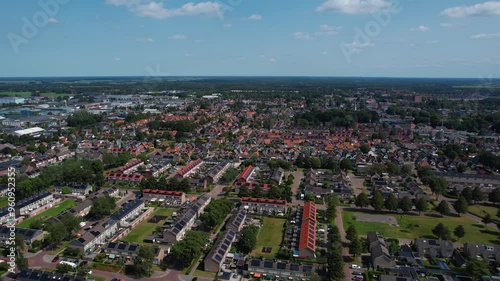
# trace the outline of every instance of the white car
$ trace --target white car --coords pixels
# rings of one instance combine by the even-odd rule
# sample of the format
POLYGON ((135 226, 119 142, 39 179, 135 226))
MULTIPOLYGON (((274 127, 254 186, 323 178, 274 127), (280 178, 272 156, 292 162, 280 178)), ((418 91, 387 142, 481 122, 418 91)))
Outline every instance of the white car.
POLYGON ((361 267, 355 264, 352 264, 351 267, 353 269, 360 269, 361 267))

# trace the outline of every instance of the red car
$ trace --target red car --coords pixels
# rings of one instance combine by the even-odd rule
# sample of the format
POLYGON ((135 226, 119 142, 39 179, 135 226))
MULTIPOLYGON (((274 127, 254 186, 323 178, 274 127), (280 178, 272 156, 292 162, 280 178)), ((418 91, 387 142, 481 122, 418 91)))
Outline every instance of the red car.
POLYGON ((57 256, 53 258, 55 259, 52 260, 53 263, 57 262, 60 258, 61 257, 57 256))

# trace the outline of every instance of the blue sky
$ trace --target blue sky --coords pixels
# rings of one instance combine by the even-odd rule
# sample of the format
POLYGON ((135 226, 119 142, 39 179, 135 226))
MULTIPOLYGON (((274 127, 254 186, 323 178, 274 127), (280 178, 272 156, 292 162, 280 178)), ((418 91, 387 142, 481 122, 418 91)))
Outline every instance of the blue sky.
POLYGON ((185 75, 338 76, 412 77, 466 77, 482 79, 500 78, 500 1, 441 0, 185 0, 24 0, 20 1, 3 1, 0 15, 0 77, 49 76, 125 76, 185 75))

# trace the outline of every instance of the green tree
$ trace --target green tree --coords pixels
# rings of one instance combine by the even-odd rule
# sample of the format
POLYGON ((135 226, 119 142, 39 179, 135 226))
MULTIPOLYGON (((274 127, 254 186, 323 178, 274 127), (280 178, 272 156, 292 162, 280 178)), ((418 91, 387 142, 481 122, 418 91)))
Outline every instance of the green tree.
POLYGON ((350 225, 346 232, 346 239, 350 241, 352 241, 358 237, 357 231, 354 225, 350 225))
POLYGON ((472 200, 476 202, 479 202, 484 200, 485 198, 484 194, 481 189, 480 187, 475 187, 472 192, 472 200))
POLYGON ((460 195, 466 199, 468 201, 466 202, 471 202, 473 196, 472 195, 472 189, 470 187, 466 187, 461 191, 460 195))
POLYGON ((462 196, 461 196, 454 202, 453 206, 456 212, 460 215, 466 213, 467 213, 468 209, 468 204, 466 199, 462 196))
POLYGON ((251 194, 247 186, 245 185, 243 185, 239 187, 239 191, 238 196, 241 197, 250 197, 251 194))
POLYGON ((106 195, 106 196, 96 199, 92 202, 92 206, 90 210, 88 215, 90 218, 99 219, 111 214, 112 212, 116 207, 116 203, 114 198, 109 196, 110 195, 106 195))
POLYGON ((369 152, 370 150, 370 145, 366 144, 368 143, 364 143, 360 145, 360 151, 365 154, 369 152))
POLYGON ((72 193, 72 189, 70 187, 66 186, 65 186, 61 188, 61 193, 64 194, 70 194, 72 193))
POLYGON ((349 252, 351 256, 356 257, 360 255, 361 255, 363 247, 363 246, 360 239, 357 237, 349 243, 349 252))
POLYGON ((417 211, 421 214, 421 212, 426 212, 428 209, 429 205, 427 200, 422 197, 420 197, 417 201, 415 205, 417 211))
POLYGON ((45 236, 45 240, 50 244, 53 244, 57 245, 70 235, 65 225, 61 222, 54 222, 56 223, 51 223, 46 226, 46 230, 49 234, 45 236))
POLYGON ((377 211, 379 211, 383 209, 384 205, 384 197, 381 191, 377 190, 374 194, 371 201, 371 206, 377 211))
POLYGON ((60 263, 56 265, 56 272, 60 273, 64 273, 73 272, 74 270, 74 269, 71 265, 67 264, 64 264, 60 263))
POLYGON ((340 164, 340 169, 345 170, 343 171, 351 170, 353 169, 352 164, 350 160, 346 158, 345 158, 341 160, 339 166, 340 164))
POLYGON ((334 281, 339 281, 343 280, 345 276, 344 269, 344 263, 342 255, 342 246, 336 243, 337 244, 333 244, 327 252, 327 259, 328 275, 328 279, 334 281))
POLYGON ((492 223, 493 220, 492 219, 490 214, 486 214, 482 219, 482 222, 486 225, 490 223, 492 223))
POLYGON ((410 212, 413 206, 413 205, 410 198, 407 196, 405 196, 399 201, 398 206, 404 213, 410 212))
POLYGON ((76 269, 76 272, 77 276, 84 276, 88 275, 90 271, 90 267, 86 264, 84 265, 78 265, 76 269))
POLYGON ((152 246, 148 245, 141 245, 138 252, 137 256, 134 258, 133 263, 133 267, 135 274, 139 277, 144 277, 151 276, 153 272, 152 265, 153 267, 154 255, 154 251, 152 246))
POLYGON ((446 240, 450 240, 451 238, 451 233, 449 229, 442 223, 438 223, 432 230, 433 234, 439 238, 439 239, 446 240))
POLYGON ((487 276, 491 275, 491 273, 489 269, 488 263, 485 262, 481 260, 473 259, 469 259, 466 265, 465 271, 466 271, 468 275, 472 278, 473 281, 477 281, 482 280, 482 276, 487 276))
POLYGON ((356 206, 361 208, 362 209, 370 204, 370 201, 366 193, 362 192, 356 198, 355 204, 356 206))
POLYGON ((465 236, 465 230, 463 226, 462 225, 458 225, 454 230, 454 232, 453 232, 455 236, 459 239, 465 236))
POLYGON ((394 194, 392 193, 390 193, 388 197, 386 199, 384 203, 385 208, 391 211, 397 210, 398 206, 398 201, 394 194))
POLYGON ((257 237, 259 230, 255 225, 249 225, 242 229, 241 234, 241 238, 238 243, 237 246, 239 251, 246 254, 250 253, 255 247, 257 241, 257 237))
POLYGON ((496 188, 490 192, 488 196, 488 200, 492 203, 497 204, 500 202, 500 187, 498 187, 496 188))
POLYGON ((448 204, 446 200, 442 200, 435 209, 436 209, 437 213, 438 212, 442 215, 449 215, 450 213, 450 209, 448 204))
POLYGON ((18 250, 17 252, 16 261, 16 265, 18 269, 19 270, 23 270, 28 269, 28 265, 29 266, 27 258, 24 256, 23 252, 18 250))

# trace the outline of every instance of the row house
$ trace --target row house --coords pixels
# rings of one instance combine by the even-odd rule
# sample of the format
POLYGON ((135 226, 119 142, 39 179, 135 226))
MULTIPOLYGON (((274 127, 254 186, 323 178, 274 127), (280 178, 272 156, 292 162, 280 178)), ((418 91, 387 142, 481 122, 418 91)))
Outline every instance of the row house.
POLYGON ((145 204, 143 200, 139 199, 134 200, 126 203, 121 206, 120 210, 119 210, 113 214, 109 217, 118 223, 120 227, 125 227, 129 226, 130 223, 142 213, 145 206, 145 204))
MULTIPOLYGON (((129 243, 113 242, 109 242, 103 248, 104 252, 111 258, 121 258, 129 260, 132 260, 136 258, 139 252, 140 246, 139 244, 129 243)), ((162 262, 165 256, 165 252, 163 248, 157 247, 153 248, 154 257, 153 264, 158 265, 162 262)))
POLYGON ((377 270, 391 268, 395 267, 395 262, 392 257, 387 247, 386 241, 382 235, 377 232, 371 232, 367 234, 367 241, 369 249, 370 255, 370 259, 371 267, 377 270))
POLYGON ((66 274, 55 272, 46 271, 42 271, 38 269, 25 269, 20 271, 17 275, 15 279, 22 281, 44 281, 53 280, 76 281, 87 281, 88 279, 84 277, 78 276, 71 274, 66 274))
POLYGON ((311 257, 315 257, 316 245, 316 205, 313 201, 309 201, 304 204, 302 216, 301 229, 299 242, 298 249, 299 253, 299 257, 304 258, 311 257))
POLYGON ((251 178, 255 173, 256 172, 254 167, 250 165, 243 170, 237 178, 235 182, 236 185, 242 185, 250 181, 251 178))
POLYGON ((249 213, 264 214, 271 214, 286 213, 287 203, 285 200, 267 199, 261 198, 241 197, 241 204, 249 213))
POLYGON ((30 163, 30 167, 31 166, 34 168, 40 168, 44 167, 60 162, 57 157, 58 156, 49 156, 45 157, 37 159, 30 163))
POLYGON ((207 182, 207 183, 214 184, 212 183, 217 183, 227 170, 228 168, 232 166, 231 163, 227 162, 223 162, 218 164, 210 170, 207 174, 205 178, 207 182))
POLYGON ((253 258, 249 258, 243 268, 243 274, 246 275, 248 274, 254 278, 259 279, 263 277, 267 279, 274 280, 308 280, 312 274, 314 270, 314 265, 309 265, 294 263, 290 263, 289 261, 269 260, 262 260, 253 258))
POLYGON ((196 170, 200 168, 203 163, 203 160, 199 159, 196 160, 191 162, 180 170, 176 175, 175 177, 178 179, 182 179, 186 178, 190 175, 196 172, 196 170))
POLYGON ((118 230, 118 224, 114 219, 109 219, 101 223, 98 223, 80 237, 72 241, 68 246, 68 247, 76 249, 85 254, 92 252, 95 248, 105 244, 118 230))
POLYGON ((210 272, 217 272, 221 269, 222 265, 225 261, 227 255, 231 249, 231 246, 234 241, 236 237, 236 232, 230 229, 229 229, 222 233, 214 244, 211 250, 207 255, 204 260, 204 270, 210 272))
POLYGON ((107 178, 108 176, 108 180, 115 181, 124 181, 138 183, 145 177, 142 175, 136 174, 132 174, 114 173, 108 173, 107 178))
POLYGON ((135 160, 119 168, 118 171, 120 173, 127 174, 135 172, 140 165, 144 163, 140 160, 135 160))
POLYGON ((8 223, 14 218, 14 214, 13 213, 11 217, 11 212, 9 211, 9 207, 2 207, 4 208, 0 208, 0 225, 3 225, 8 223))
MULTIPOLYGON (((34 229, 15 228, 15 236, 18 237, 22 237, 26 246, 31 246, 34 241, 40 241, 44 238, 43 231, 35 229, 34 229)), ((0 242, 4 245, 6 245, 6 242, 10 239, 11 235, 11 229, 10 227, 0 226, 0 242)))
POLYGON ((183 205, 186 201, 186 197, 184 192, 182 192, 163 190, 146 189, 143 191, 143 195, 142 199, 146 201, 153 202, 157 201, 164 204, 171 206, 179 206, 183 205))
POLYGON ((24 199, 16 203, 15 212, 16 210, 16 216, 29 216, 34 213, 34 211, 47 205, 53 202, 54 198, 52 193, 48 191, 43 191, 39 193, 30 197, 24 199))
POLYGON ((245 221, 247 216, 247 212, 248 211, 243 208, 239 208, 237 213, 234 214, 230 219, 226 225, 226 228, 231 230, 235 232, 241 232, 245 224, 245 221))
POLYGON ((69 187, 71 190, 71 194, 83 195, 87 195, 92 192, 93 187, 89 184, 70 183, 68 182, 60 182, 55 185, 55 192, 62 193, 62 189, 65 187, 69 187))

